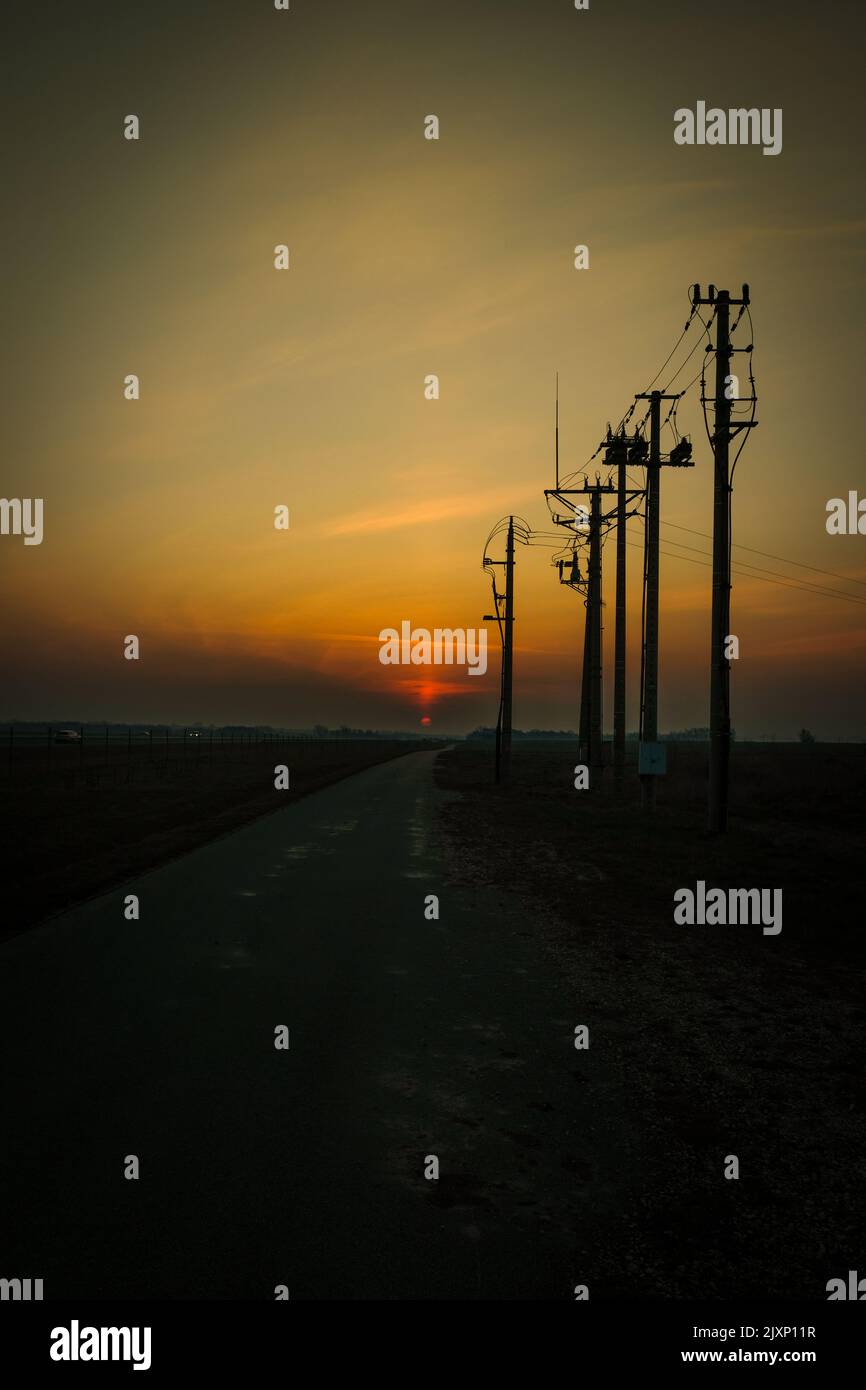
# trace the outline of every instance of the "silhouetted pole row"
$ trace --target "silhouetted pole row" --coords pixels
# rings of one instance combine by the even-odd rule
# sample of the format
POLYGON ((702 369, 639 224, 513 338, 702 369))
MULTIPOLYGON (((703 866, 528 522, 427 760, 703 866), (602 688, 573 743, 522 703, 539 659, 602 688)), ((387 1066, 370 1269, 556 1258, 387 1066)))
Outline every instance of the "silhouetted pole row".
MULTIPOLYGON (((649 400, 650 436, 649 446, 641 433, 612 435, 608 426, 605 462, 616 469, 617 484, 597 482, 577 488, 546 489, 546 496, 555 496, 573 508, 570 497, 588 494, 591 500, 589 523, 589 558, 579 740, 581 757, 586 757, 590 767, 599 771, 603 766, 602 664, 602 585, 601 546, 602 528, 614 519, 617 527, 616 612, 614 690, 614 768, 621 780, 625 764, 626 676, 626 528, 630 504, 640 497, 645 498, 645 540, 640 705, 640 763, 643 805, 651 810, 655 803, 655 779, 660 766, 657 749, 658 736, 660 467, 692 467, 691 444, 683 438, 665 458, 660 447, 662 400, 676 401, 680 397, 656 391, 637 395, 634 400, 649 400), (646 468, 646 485, 643 489, 627 486, 627 464, 646 468), (600 501, 603 493, 616 494, 616 509, 603 516, 600 501)), ((556 523, 571 525, 557 516, 556 523)))
MULTIPOLYGON (((670 394, 657 390, 640 393, 633 399, 649 401, 649 442, 640 428, 632 435, 625 434, 625 422, 614 435, 608 425, 605 458, 609 470, 607 480, 569 488, 560 486, 558 387, 557 375, 555 430, 555 488, 544 489, 547 500, 554 496, 570 510, 571 516, 552 515, 556 525, 589 532, 587 578, 581 578, 575 537, 569 578, 564 575, 565 560, 559 559, 559 580, 586 596, 579 724, 579 758, 598 774, 603 768, 603 651, 602 532, 612 521, 616 526, 616 618, 614 651, 613 762, 618 785, 622 785, 625 763, 626 723, 626 525, 634 500, 645 499, 639 734, 639 768, 642 804, 650 811, 655 807, 657 775, 664 771, 664 750, 658 743, 660 510, 661 467, 694 467, 690 440, 680 437, 667 456, 661 452, 661 402, 677 402, 685 392, 670 394), (629 487, 627 465, 646 469, 645 488, 629 487), (616 494, 616 507, 606 514, 602 510, 603 494, 616 494), (570 499, 589 496, 588 521, 576 521, 587 513, 570 499)), ((726 830, 731 729, 730 708, 730 663, 727 654, 730 620, 731 564, 731 495, 730 440, 736 433, 755 427, 754 410, 757 398, 750 364, 752 419, 732 421, 732 401, 739 399, 729 367, 734 351, 752 353, 753 345, 736 350, 731 343, 730 305, 749 306, 749 285, 738 300, 710 285, 705 298, 696 284, 692 287, 692 319, 701 305, 713 307, 716 324, 715 424, 710 436, 714 457, 713 589, 711 633, 709 830, 726 830)), ((497 779, 507 780, 510 764, 512 703, 514 518, 510 516, 505 561, 483 561, 506 566, 504 626, 494 583, 497 614, 503 646, 500 715, 497 727, 497 779)), ((520 540, 527 544, 531 535, 522 520, 520 540)))
MULTIPOLYGON (((546 489, 546 495, 555 497, 571 509, 573 516, 577 517, 577 505, 568 499, 585 495, 590 501, 588 524, 589 536, 589 557, 586 590, 586 613, 583 666, 581 680, 581 706, 579 736, 579 756, 592 769, 600 772, 603 766, 603 607, 601 546, 603 530, 615 513, 602 514, 602 495, 618 495, 618 487, 600 480, 597 475, 595 483, 584 482, 582 487, 546 489)), ((557 523, 573 529, 574 520, 555 518, 557 523)))

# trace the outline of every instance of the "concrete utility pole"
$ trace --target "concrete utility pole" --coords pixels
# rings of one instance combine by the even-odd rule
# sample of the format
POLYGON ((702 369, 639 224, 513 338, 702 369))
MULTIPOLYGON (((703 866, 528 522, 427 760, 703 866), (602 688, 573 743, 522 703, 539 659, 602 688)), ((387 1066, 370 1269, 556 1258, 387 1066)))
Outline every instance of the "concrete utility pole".
POLYGON ((514 515, 509 517, 507 536, 505 569, 506 573, 505 600, 502 665, 502 724, 500 758, 500 780, 504 783, 509 782, 511 767, 512 722, 513 644, 514 552, 514 515))
POLYGON ((614 771, 618 784, 622 783, 625 767, 626 707, 626 538, 627 495, 626 484, 626 446, 624 438, 620 437, 608 447, 608 461, 617 465, 617 510, 616 577, 614 687, 613 719, 614 725, 614 771))
MULTIPOLYGON (((589 484, 585 477, 583 487, 546 489, 544 494, 564 502, 572 512, 571 518, 554 517, 555 523, 573 529, 578 507, 569 498, 583 495, 590 497, 589 538, 589 564, 586 585, 586 622, 584 634, 584 656, 582 677, 579 737, 581 759, 586 760, 589 766, 600 770, 603 766, 602 623, 602 575, 601 546, 602 528, 611 521, 616 511, 602 515, 601 502, 603 494, 619 495, 619 488, 609 483, 602 483, 597 475, 595 483, 589 484)), ((642 495, 643 489, 629 489, 626 498, 627 503, 642 495)))
MULTIPOLYGON (((645 531, 645 627, 644 632, 641 743, 656 744, 658 740, 659 601, 660 509, 661 431, 661 401, 679 399, 678 394, 666 395, 658 391, 638 394, 635 399, 648 399, 650 403, 650 435, 649 456, 646 462, 647 477, 645 531)), ((642 804, 646 810, 654 810, 656 795, 656 775, 643 773, 641 777, 642 804)), ((677 447, 666 461, 674 466, 691 466, 691 448, 677 447)))
POLYGON ((584 599, 581 605, 584 615, 583 656, 581 670, 581 690, 578 741, 578 760, 582 763, 588 763, 589 747, 589 685, 591 628, 588 603, 588 578, 581 577, 576 541, 568 574, 564 573, 569 561, 560 559, 558 563, 560 583, 576 591, 584 599))
POLYGON ((505 518, 496 524, 485 546, 482 568, 489 571, 492 582, 494 611, 484 615, 484 622, 497 622, 501 643, 500 697, 496 728, 495 753, 495 783, 507 782, 510 774, 512 733, 513 634, 514 612, 514 552, 515 536, 523 543, 528 543, 530 533, 525 523, 518 517, 519 529, 515 528, 514 515, 508 517, 506 551, 505 560, 494 560, 487 555, 487 547, 494 536, 498 535, 505 518), (495 578, 495 569, 499 565, 506 570, 505 593, 498 591, 495 578))
POLYGON ((716 311, 716 374, 713 442, 714 452, 714 501, 712 586, 710 712, 710 750, 708 808, 708 829, 714 833, 727 829, 730 745, 730 665, 724 654, 725 640, 730 631, 730 500, 729 455, 731 404, 726 388, 730 365, 730 292, 721 290, 718 297, 716 311))
POLYGON ((592 770, 601 769, 603 765, 602 650, 602 574, 601 551, 601 500, 599 488, 592 488, 591 493, 589 573, 588 602, 587 612, 590 625, 589 664, 589 697, 588 704, 589 726, 589 765, 592 770))
POLYGON ((710 683, 710 751, 708 801, 708 829, 717 834, 727 829, 731 721, 730 706, 730 664, 725 655, 726 639, 730 635, 731 549, 731 492, 729 468, 729 451, 731 436, 740 430, 754 427, 758 421, 739 422, 731 427, 732 400, 730 366, 733 350, 730 338, 730 305, 749 305, 749 286, 744 284, 741 298, 732 298, 728 291, 709 286, 707 297, 701 297, 700 284, 693 287, 693 306, 706 305, 714 307, 716 323, 716 370, 712 440, 714 455, 714 501, 710 683))
MULTIPOLYGON (((658 680, 660 529, 660 468, 661 396, 659 392, 652 392, 650 404, 650 452, 647 467, 647 486, 645 532, 647 590, 646 599, 644 716, 643 720, 644 736, 647 742, 658 742, 658 680)), ((645 805, 654 806, 656 785, 654 778, 644 778, 642 786, 642 799, 645 805)))
POLYGON ((591 630, 590 603, 588 594, 583 603, 584 619, 584 632, 583 659, 581 671, 581 694, 579 724, 579 761, 589 763, 589 720, 590 700, 591 630))

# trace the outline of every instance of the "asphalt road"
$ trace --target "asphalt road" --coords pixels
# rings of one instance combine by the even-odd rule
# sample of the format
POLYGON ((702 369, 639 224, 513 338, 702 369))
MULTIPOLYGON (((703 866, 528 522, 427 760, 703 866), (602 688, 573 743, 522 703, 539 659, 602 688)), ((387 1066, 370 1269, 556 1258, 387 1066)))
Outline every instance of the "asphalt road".
POLYGON ((574 1285, 591 1280, 607 1207, 615 1200, 620 1135, 612 1130, 599 1060, 572 1045, 582 1009, 533 941, 533 925, 508 898, 453 884, 436 824, 435 753, 418 753, 377 766, 234 832, 0 947, 3 1146, 2 1277, 43 1277, 46 1297, 273 1299, 276 1285, 287 1285, 291 1298, 573 1298, 574 1285), (122 901, 129 892, 140 896, 140 921, 125 920, 122 901), (425 895, 440 899, 440 920, 425 920, 425 895), (424 1178, 426 1156, 439 1158, 439 1181, 424 1178), (139 1179, 123 1177, 127 1154, 139 1159, 139 1179), (273 1047, 278 1025, 289 1028, 289 1050, 273 1047))

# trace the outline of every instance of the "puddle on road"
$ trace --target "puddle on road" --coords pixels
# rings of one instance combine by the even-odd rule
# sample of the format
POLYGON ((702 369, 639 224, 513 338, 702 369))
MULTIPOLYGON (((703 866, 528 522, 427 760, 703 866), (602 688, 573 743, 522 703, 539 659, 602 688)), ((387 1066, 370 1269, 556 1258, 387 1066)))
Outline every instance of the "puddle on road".
POLYGON ((409 834, 409 845, 410 855, 414 858, 425 856, 428 852, 429 837, 427 824, 415 815, 408 821, 407 826, 409 834))
POLYGON ((408 833, 410 859, 416 860, 420 859, 429 860, 433 857, 433 851, 431 843, 431 810, 428 798, 423 795, 415 798, 413 813, 407 822, 406 826, 408 833))
POLYGON ((352 819, 344 822, 326 823, 315 825, 314 829, 323 831, 331 837, 335 837, 344 834, 353 832, 357 827, 358 823, 358 819, 352 819))
POLYGON ((295 845, 283 850, 283 857, 291 862, 297 862, 307 859, 313 855, 331 855, 335 853, 335 848, 309 843, 295 845))

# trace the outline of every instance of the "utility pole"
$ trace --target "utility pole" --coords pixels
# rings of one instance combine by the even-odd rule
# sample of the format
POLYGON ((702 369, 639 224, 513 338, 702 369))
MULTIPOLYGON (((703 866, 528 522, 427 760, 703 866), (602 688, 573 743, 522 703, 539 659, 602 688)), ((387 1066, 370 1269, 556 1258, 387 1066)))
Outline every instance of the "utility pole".
POLYGON ((714 456, 714 499, 710 684, 710 748, 708 802, 708 829, 714 833, 724 832, 727 826, 731 722, 730 709, 730 664, 725 654, 727 638, 730 634, 731 552, 731 491, 729 467, 729 450, 731 437, 740 430, 754 427, 758 421, 739 421, 732 427, 732 400, 730 366, 734 350, 730 340, 730 306, 749 304, 749 285, 743 284, 741 298, 732 298, 728 291, 709 286, 707 297, 701 297, 700 284, 693 287, 692 306, 706 305, 714 307, 716 326, 716 368, 712 441, 714 456))
POLYGON ((590 600, 588 594, 583 603, 584 617, 584 632, 583 659, 581 673, 581 694, 579 724, 579 761, 589 763, 589 733, 591 638, 590 600))
POLYGON ((621 435, 608 448, 608 461, 617 463, 617 513, 615 633, 614 688, 613 718, 614 724, 614 770, 617 783, 621 788, 625 766, 626 702, 626 456, 625 440, 621 435))
POLYGON ((714 451, 714 475, 710 711, 710 742, 708 827, 711 832, 723 832, 727 827, 730 744, 730 665, 725 656, 725 640, 730 630, 730 500, 729 455, 731 404, 726 388, 730 365, 730 292, 721 290, 718 297, 716 311, 716 371, 713 443, 714 451))
MULTIPOLYGON (((581 758, 586 760, 591 768, 601 770, 603 765, 602 636, 602 574, 601 547, 602 527, 612 521, 615 511, 603 514, 601 508, 603 494, 618 495, 618 486, 603 482, 596 474, 596 481, 590 485, 585 476, 581 487, 546 489, 545 495, 563 502, 571 509, 571 517, 554 516, 555 523, 573 530, 578 507, 569 499, 582 495, 590 497, 588 576, 586 582, 586 623, 584 633, 584 655, 582 676, 579 736, 581 758)), ((643 494, 641 489, 628 489, 627 502, 643 494)))
MULTIPOLYGON (((647 470, 646 515, 645 519, 646 579, 643 728, 643 737, 647 742, 656 743, 658 736, 658 645, 660 486, 660 425, 661 393, 652 391, 650 398, 650 451, 647 470)), ((642 803, 646 810, 655 809, 656 777, 644 775, 641 780, 642 803)))
POLYGON ((603 763, 602 656, 602 576, 601 553, 601 499, 599 489, 594 487, 591 492, 589 575, 587 614, 590 622, 589 676, 589 765, 592 770, 601 770, 603 763))
POLYGON ((500 780, 504 783, 509 782, 511 766, 512 718, 513 638, 514 554, 514 516, 510 515, 507 535, 505 568, 506 572, 505 603, 502 663, 502 726, 500 756, 500 780))
MULTIPOLYGON (((504 561, 488 558, 486 544, 482 567, 491 572, 494 613, 484 614, 484 622, 497 622, 501 642, 500 699, 497 718, 495 752, 495 783, 508 782, 510 774, 512 734, 513 631, 514 613, 514 567, 515 519, 513 515, 508 517, 506 555, 504 561), (506 572, 505 593, 497 591, 494 566, 503 566, 506 572)), ((524 522, 518 517, 520 527, 516 537, 525 544, 529 538, 529 531, 524 522)), ((490 536, 500 533, 501 520, 490 536)))
MULTIPOLYGON (((680 399, 678 394, 666 395, 657 390, 634 397, 649 400, 650 428, 649 456, 646 463, 647 476, 645 530, 645 619, 642 669, 643 673, 641 743, 655 745, 658 741, 659 602, 660 510, 661 432, 661 401, 680 399)), ((642 804, 645 810, 653 811, 656 799, 656 775, 643 772, 641 776, 642 804)), ((690 466, 691 446, 682 448, 683 440, 666 461, 674 466, 690 466)))
POLYGON ((581 576, 576 541, 568 575, 564 571, 568 562, 562 559, 558 561, 559 577, 560 583, 576 591, 583 598, 582 607, 584 614, 583 656, 581 670, 581 690, 578 741, 578 760, 582 763, 588 762, 589 754, 589 709, 591 624, 589 616, 588 579, 581 576))

